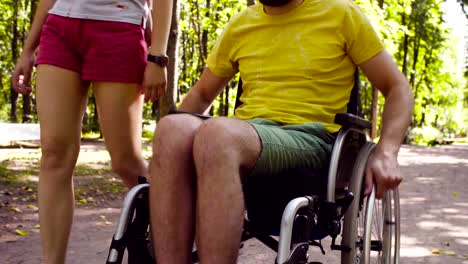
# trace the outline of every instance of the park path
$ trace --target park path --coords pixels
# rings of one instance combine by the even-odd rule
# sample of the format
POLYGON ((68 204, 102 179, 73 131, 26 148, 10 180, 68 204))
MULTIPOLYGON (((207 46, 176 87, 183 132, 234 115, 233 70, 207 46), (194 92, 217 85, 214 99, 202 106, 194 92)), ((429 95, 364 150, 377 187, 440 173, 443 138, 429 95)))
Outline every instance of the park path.
MULTIPOLYGON (((401 206, 402 236, 401 263, 421 263, 468 264, 468 178, 468 145, 452 145, 454 146, 426 147, 404 146, 401 150, 399 159, 405 178, 400 188, 401 206)), ((68 252, 67 263, 73 264, 84 263, 90 264, 105 263, 110 240, 114 232, 120 205, 120 199, 115 199, 102 208, 82 207, 77 208, 68 252)), ((0 264, 28 264, 39 263, 40 249, 39 236, 37 232, 24 237, 0 233, 0 264)), ((266 263, 274 263, 274 254, 258 242, 250 241, 245 243, 240 253, 239 262, 243 264, 266 263)), ((338 253, 329 251, 329 241, 324 241, 324 245, 327 252, 327 256, 323 256, 314 248, 311 253, 315 260, 325 263, 338 263, 338 253)), ((23 225, 37 223, 37 213, 33 212, 29 214, 24 214, 10 223, 0 223, 11 225, 23 225)))

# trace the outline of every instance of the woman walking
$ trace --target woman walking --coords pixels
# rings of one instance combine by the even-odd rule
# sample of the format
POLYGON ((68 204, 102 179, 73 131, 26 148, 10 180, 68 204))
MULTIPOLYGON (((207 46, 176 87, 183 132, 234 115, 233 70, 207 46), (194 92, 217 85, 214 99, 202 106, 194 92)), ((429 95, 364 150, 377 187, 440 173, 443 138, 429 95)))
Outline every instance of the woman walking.
POLYGON ((14 90, 25 95, 31 92, 30 81, 33 64, 37 64, 36 95, 38 116, 40 125, 42 154, 39 177, 39 200, 41 235, 43 250, 43 262, 47 264, 65 263, 67 245, 73 217, 74 199, 72 176, 80 148, 81 122, 87 103, 88 88, 92 85, 97 104, 100 123, 107 148, 111 157, 112 168, 123 180, 126 186, 131 187, 137 184, 137 175, 147 175, 147 167, 141 153, 141 130, 143 101, 153 101, 164 94, 166 85, 166 49, 171 16, 172 0, 153 0, 153 30, 151 37, 152 46, 148 48, 145 41, 144 27, 150 16, 149 5, 146 0, 111 1, 107 0, 40 0, 32 27, 12 76, 14 90), (151 62, 147 63, 147 54, 151 62))

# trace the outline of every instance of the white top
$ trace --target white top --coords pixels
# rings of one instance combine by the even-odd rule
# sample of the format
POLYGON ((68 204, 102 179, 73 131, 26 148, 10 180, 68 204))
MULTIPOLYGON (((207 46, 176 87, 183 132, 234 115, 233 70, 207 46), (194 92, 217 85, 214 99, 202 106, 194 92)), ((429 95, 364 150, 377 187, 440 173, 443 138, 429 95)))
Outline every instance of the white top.
POLYGON ((125 22, 140 25, 144 27, 149 11, 147 0, 70 0, 57 0, 49 13, 61 16, 84 19, 100 20, 118 22, 125 22))

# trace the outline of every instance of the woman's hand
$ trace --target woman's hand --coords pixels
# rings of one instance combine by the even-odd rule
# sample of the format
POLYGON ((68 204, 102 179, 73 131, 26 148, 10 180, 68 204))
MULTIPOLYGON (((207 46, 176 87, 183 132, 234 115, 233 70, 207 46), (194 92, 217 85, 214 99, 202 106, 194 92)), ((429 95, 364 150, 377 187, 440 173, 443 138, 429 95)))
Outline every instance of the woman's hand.
POLYGON ((142 87, 144 95, 145 95, 144 100, 146 102, 152 102, 156 100, 165 95, 166 91, 167 81, 167 71, 166 67, 162 67, 157 64, 152 62, 148 62, 144 74, 144 78, 142 87))
POLYGON ((12 74, 12 85, 14 90, 19 93, 24 95, 28 95, 32 92, 31 83, 32 70, 34 65, 35 60, 34 53, 25 51, 18 60, 14 70, 12 74))

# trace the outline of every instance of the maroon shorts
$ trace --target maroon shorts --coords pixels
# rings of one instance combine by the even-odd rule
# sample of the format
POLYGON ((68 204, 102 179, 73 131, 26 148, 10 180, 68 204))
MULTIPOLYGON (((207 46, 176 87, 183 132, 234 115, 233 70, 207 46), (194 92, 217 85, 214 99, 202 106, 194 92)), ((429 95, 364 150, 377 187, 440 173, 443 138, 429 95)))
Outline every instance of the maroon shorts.
POLYGON ((47 64, 77 72, 81 75, 81 79, 86 81, 105 82, 142 83, 146 62, 147 48, 142 27, 137 25, 128 23, 71 18, 49 14, 42 29, 38 53, 37 64, 47 64))

